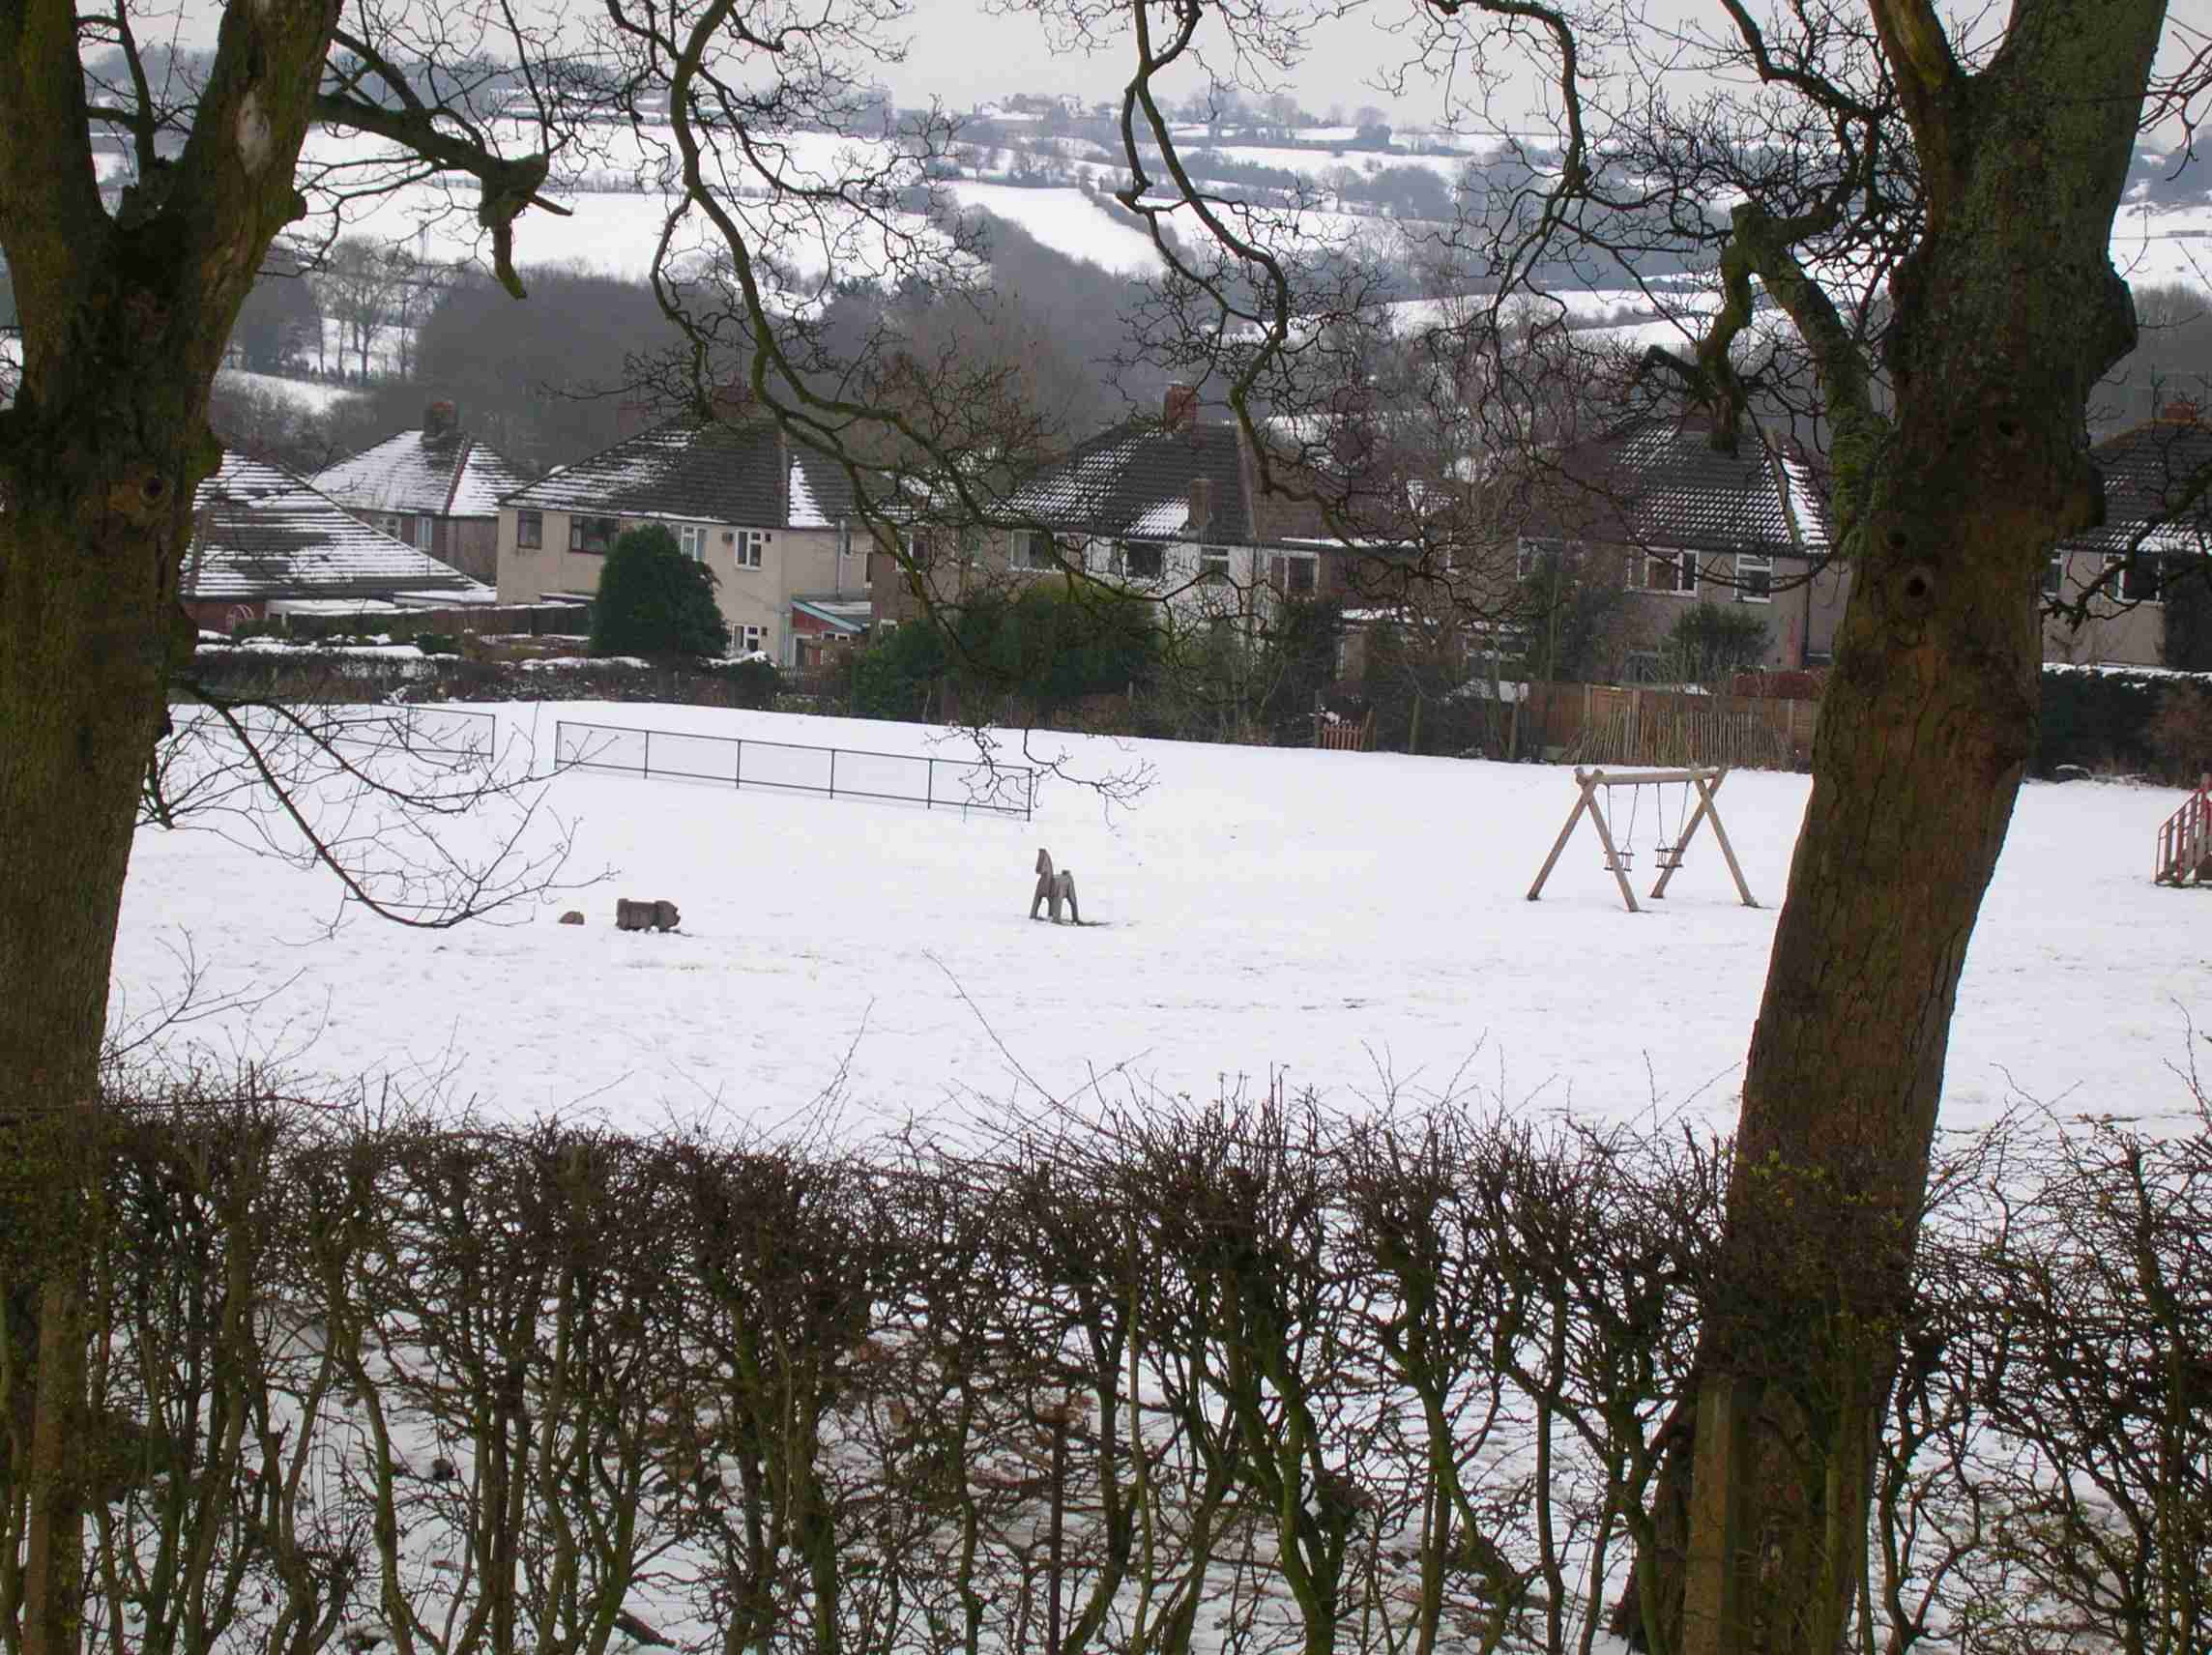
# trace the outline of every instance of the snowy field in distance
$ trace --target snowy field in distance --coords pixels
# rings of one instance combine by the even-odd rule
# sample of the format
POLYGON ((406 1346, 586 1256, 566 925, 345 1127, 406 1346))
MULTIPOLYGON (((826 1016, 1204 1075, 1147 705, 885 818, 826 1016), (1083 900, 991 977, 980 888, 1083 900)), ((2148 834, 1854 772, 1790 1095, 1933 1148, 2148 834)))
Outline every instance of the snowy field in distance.
POLYGON ((1032 188, 956 180, 947 185, 948 191, 962 208, 977 209, 1016 224, 1037 242, 1069 258, 1093 264, 1115 273, 1150 276, 1163 268, 1159 252, 1132 218, 1081 190, 1066 187, 1032 188))
MULTIPOLYGON (((1197 1096, 1277 1073, 1348 1108, 1474 1085, 1533 1108, 1615 1116, 1660 1104, 1729 1122, 1807 779, 1749 770, 1730 775, 1720 802, 1761 910, 1738 906, 1710 842, 1696 846, 1668 901, 1638 916, 1622 911, 1585 826, 1537 905, 1524 893, 1575 795, 1564 768, 1045 736, 1037 743, 1086 777, 1150 766, 1152 786, 1124 810, 1065 780, 1046 780, 1033 825, 888 804, 577 771, 557 780, 547 803, 575 828, 574 872, 618 869, 613 880, 531 912, 524 923, 420 933, 357 915, 330 934, 337 887, 201 833, 141 833, 127 891, 115 973, 126 1015, 174 992, 187 938, 213 993, 269 992, 266 1003, 185 1031, 218 1050, 341 1075, 385 1071, 508 1118, 558 1111, 648 1125, 720 1112, 767 1126, 798 1118, 841 1077, 842 1125, 859 1132, 912 1114, 946 1120, 1147 1088, 1197 1096), (1076 874, 1087 928, 1057 928, 1026 918, 1038 845, 1076 874), (610 924, 617 895, 678 902, 680 934, 618 934, 610 924), (589 915, 582 928, 554 922, 568 906, 589 915)), ((2028 785, 1965 972, 1944 1118, 1957 1125, 1987 1118, 2020 1087, 2069 1111, 2166 1115, 2183 1107, 2188 1018, 2212 1024, 2202 895, 2154 887, 2147 872, 2153 831, 2181 797, 2166 789, 2028 785)), ((510 736, 535 717, 543 753, 556 717, 957 758, 965 741, 913 726, 651 706, 568 705, 504 709, 510 736)), ((1633 832, 1646 888, 1662 811, 1647 796, 1633 832)))

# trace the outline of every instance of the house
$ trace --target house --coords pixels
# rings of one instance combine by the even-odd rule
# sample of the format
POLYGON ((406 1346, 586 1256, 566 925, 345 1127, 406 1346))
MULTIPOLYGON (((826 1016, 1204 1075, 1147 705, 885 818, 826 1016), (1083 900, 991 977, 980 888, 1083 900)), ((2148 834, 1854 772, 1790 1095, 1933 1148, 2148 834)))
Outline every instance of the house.
POLYGON ((2212 666, 2168 659, 2168 598, 2182 590, 2174 578, 2184 569, 2203 570, 2212 550, 2212 428, 2195 403, 2177 400, 2162 410, 2160 416, 2095 446, 2090 456, 2104 478, 2105 522, 2060 542, 2048 563, 2042 589, 2047 599, 2079 612, 2046 615, 2043 633, 2045 659, 2084 664, 2212 666))
POLYGON ((1084 442, 1009 491, 1003 514, 1034 527, 917 529, 906 539, 904 571, 880 548, 872 586, 879 623, 896 624, 919 613, 924 605, 909 581, 918 579, 932 603, 954 603, 971 592, 1070 569, 1156 597, 1177 624, 1254 624, 1281 595, 1313 595, 1320 590, 1321 557, 1312 508, 1263 496, 1251 446, 1236 423, 1201 421, 1194 389, 1177 384, 1168 388, 1159 419, 1130 419, 1084 442))
POLYGON ((1524 580, 1561 566, 1586 583, 1618 585, 1619 602, 1612 625, 1616 659, 1612 677, 1648 678, 1665 673, 1660 656, 1669 633, 1690 604, 1726 604, 1767 624, 1763 668, 1792 670, 1828 665, 1848 591, 1848 569, 1831 556, 1831 528, 1819 467, 1796 444, 1746 421, 1733 453, 1714 447, 1710 421, 1698 412, 1642 415, 1563 450, 1528 516, 1518 546, 1518 571, 1524 580))
POLYGON ((370 524, 484 582, 496 580, 498 499, 528 482, 528 474, 462 430, 453 403, 440 400, 426 406, 421 429, 402 432, 317 474, 310 479, 316 488, 370 524))
POLYGON ((194 535, 182 569, 181 601, 201 627, 226 631, 239 623, 287 612, 451 606, 491 602, 491 590, 419 549, 364 524, 297 476, 233 452, 195 493, 194 535))
POLYGON ((684 415, 653 426, 506 496, 500 503, 497 570, 503 603, 596 594, 605 556, 623 532, 652 523, 667 526, 685 554, 706 564, 715 576, 717 600, 739 653, 762 652, 784 666, 809 667, 867 631, 868 537, 857 521, 850 479, 840 466, 792 443, 774 422, 755 418, 684 415))

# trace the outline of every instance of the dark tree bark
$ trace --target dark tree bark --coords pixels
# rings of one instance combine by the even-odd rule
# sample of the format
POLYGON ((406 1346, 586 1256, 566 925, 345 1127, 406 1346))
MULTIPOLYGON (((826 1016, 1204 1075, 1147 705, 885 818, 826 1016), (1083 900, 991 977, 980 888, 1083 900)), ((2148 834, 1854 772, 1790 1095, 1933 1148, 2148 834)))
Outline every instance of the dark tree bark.
MULTIPOLYGON (((1431 0, 1432 51, 1479 65, 1506 28, 1542 44, 1566 123, 1557 181, 1516 195, 1488 244, 1490 272, 1509 291, 1561 248, 1701 247, 1717 261, 1725 305, 1692 354, 1652 353, 1731 440, 1753 397, 1731 347, 1752 321, 1755 282, 1793 322, 1833 433, 1835 528, 1853 583, 1816 740, 1813 788, 1748 1060, 1723 1260, 1708 1291, 1698 1403, 1671 1427, 1656 1548, 1623 1618, 1644 1643, 1672 1651, 1835 1650, 1863 1569, 1873 1440, 1895 1360, 1961 967, 2035 738, 2039 574, 2054 540, 2099 520, 2102 489, 2084 450, 2088 392, 2135 341, 2135 316, 2108 248, 2134 140, 2153 83, 2166 0, 2016 0, 1998 42, 1965 62, 1930 0, 1795 6, 1761 23, 1739 0, 1720 0, 1716 55, 1760 81, 1766 100, 1733 104, 1745 126, 1712 134, 1709 111, 1675 115, 1656 78, 1607 145, 1586 128, 1586 48, 1635 52, 1638 25, 1625 7, 1526 0, 1431 0), (1815 275, 1841 251, 1886 276, 1891 316, 1879 360, 1869 343, 1871 278, 1852 310, 1815 275), (1707 233, 1703 203, 1725 193, 1746 198, 1723 231, 1707 233), (1892 393, 1885 412, 1869 385, 1885 370, 1892 393)), ((1150 84, 1199 39, 1204 13, 1189 7, 1163 39, 1140 33, 1123 123, 1130 166, 1166 175, 1122 197, 1150 223, 1189 307, 1228 317, 1257 348, 1227 356, 1197 327, 1179 329, 1183 372, 1220 370, 1238 413, 1257 395, 1328 406, 1299 376, 1305 297, 1289 263, 1225 225, 1180 169, 1150 84), (1212 233, 1208 255, 1164 234, 1171 219, 1212 233)))
POLYGON ((1910 122, 1923 178, 1925 231, 1891 282, 1896 310, 1887 351, 1896 412, 1883 421, 1865 403, 1860 373, 1786 251, 1739 219, 1736 246, 1813 343, 1838 421, 1835 512, 1853 584, 1814 748, 1814 783, 1748 1060, 1725 1258, 1708 1308, 1679 1647, 1690 1650, 1836 1648, 1863 1565, 1873 1441, 1894 1366, 1960 973, 2034 739, 2040 656, 2037 582, 2053 541, 2099 520, 2102 495, 2081 435, 2089 389, 2135 342, 2134 311, 2108 247, 2164 15, 2163 1, 2023 0, 2002 49, 1977 73, 1961 69, 1932 9, 1918 0, 1873 0, 1874 18, 1910 122))
MULTIPOLYGON (((219 457, 206 423, 209 391, 241 305, 275 236, 306 210, 293 179, 301 142, 313 120, 344 117, 348 105, 317 92, 338 15, 330 0, 280 0, 225 9, 212 68, 180 152, 159 156, 154 101, 113 112, 89 105, 78 52, 83 23, 68 0, 0 0, 0 241, 14 278, 25 360, 14 406, 0 411, 0 1050, 8 1055, 0 1156, 17 1171, 5 1186, 11 1381, 30 1388, 33 1407, 13 1413, 4 1468, 29 1497, 19 1632, 27 1655, 61 1655, 75 1648, 82 1554, 82 1362, 77 1146, 96 1100, 111 955, 142 774, 164 718, 165 683, 195 639, 176 597, 195 489, 219 457), (136 143, 137 177, 111 211, 95 179, 94 128, 123 131, 136 143)), ((544 167, 477 157, 479 175, 540 181, 544 167)))

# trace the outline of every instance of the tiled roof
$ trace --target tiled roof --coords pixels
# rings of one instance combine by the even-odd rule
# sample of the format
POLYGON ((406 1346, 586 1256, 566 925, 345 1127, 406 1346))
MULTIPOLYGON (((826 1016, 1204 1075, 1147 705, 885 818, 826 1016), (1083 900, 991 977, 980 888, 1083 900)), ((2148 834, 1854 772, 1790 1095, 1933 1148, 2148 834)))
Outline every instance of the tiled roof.
POLYGON ((1012 492, 1006 509, 1053 530, 1131 538, 1199 538, 1219 543, 1266 544, 1282 542, 1292 528, 1313 534, 1312 523, 1293 523, 1285 503, 1262 502, 1258 510, 1247 495, 1238 428, 1234 423, 1194 423, 1173 428, 1150 419, 1126 421, 1080 445, 1012 492), (1209 517, 1202 530, 1190 522, 1191 485, 1195 479, 1210 483, 1209 517))
POLYGON ((532 508, 675 518, 759 528, 829 527, 854 509, 850 477, 828 459, 787 444, 777 426, 765 421, 737 424, 686 415, 642 432, 504 497, 501 504, 532 508))
POLYGON ((350 458, 325 469, 310 479, 321 492, 352 509, 485 518, 497 517, 499 497, 529 482, 527 474, 478 441, 452 429, 431 437, 421 430, 404 431, 350 458))
POLYGON ((2063 550, 2118 553, 2131 549, 2201 554, 2212 550, 2212 489, 2205 480, 2212 476, 2212 425, 2193 414, 2152 420, 2095 446, 2090 457, 2104 478, 2106 522, 2061 542, 2063 550))
POLYGON ((218 601, 301 597, 362 597, 433 592, 476 595, 485 589, 453 567, 364 524, 298 477, 232 452, 195 495, 195 537, 185 562, 184 597, 218 601))
POLYGON ((1564 479, 1533 527, 1592 540, 1683 550, 1824 556, 1831 544, 1828 515, 1819 470, 1795 445, 1747 422, 1733 455, 1713 448, 1710 424, 1700 415, 1641 417, 1564 451, 1557 467, 1564 479))

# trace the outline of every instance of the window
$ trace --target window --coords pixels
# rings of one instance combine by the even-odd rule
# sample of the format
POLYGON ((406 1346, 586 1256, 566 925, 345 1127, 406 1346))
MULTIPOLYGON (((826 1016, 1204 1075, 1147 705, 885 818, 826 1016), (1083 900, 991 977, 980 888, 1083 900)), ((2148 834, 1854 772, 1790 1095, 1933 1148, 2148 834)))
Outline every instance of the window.
POLYGON ((1285 592, 1295 596, 1311 595, 1317 591, 1318 560, 1305 558, 1294 558, 1287 564, 1285 592))
POLYGON ((579 516, 571 516, 569 530, 569 548, 571 552, 603 555, 610 549, 619 529, 617 518, 579 516))
POLYGON ((522 549, 539 549, 543 543, 543 527, 542 512, 534 510, 519 510, 516 515, 516 546, 522 549))
POLYGON ((1203 583, 1227 583, 1230 578, 1230 561, 1229 550, 1226 546, 1209 545, 1199 548, 1198 580, 1203 583))
POLYGON ((2108 561, 2117 566, 2117 575, 2108 590, 2123 603, 2162 602, 2164 595, 2164 560, 2157 555, 2139 553, 2130 556, 2113 558, 2108 561))
POLYGON ((1010 567, 1022 570, 1048 570, 1057 566, 1050 537, 1042 531, 1013 531, 1011 536, 1010 567))
POLYGON ((1544 568, 1560 569, 1565 566, 1565 541, 1555 538, 1523 537, 1517 540, 1516 577, 1526 582, 1544 568))
POLYGON ((1773 566, 1773 558, 1769 555, 1739 553, 1735 556, 1736 595, 1738 602, 1762 603, 1771 602, 1773 566))
POLYGON ((1697 588, 1699 568, 1696 555, 1689 552, 1654 551, 1631 555, 1630 585, 1653 592, 1694 594, 1697 588))
POLYGON ((404 540, 408 538, 406 531, 406 520, 397 514, 386 513, 379 513, 374 516, 374 526, 381 532, 393 537, 404 540))
POLYGON ((1119 540, 1115 542, 1115 560, 1129 578, 1141 580, 1155 580, 1161 577, 1163 566, 1163 547, 1157 542, 1119 540))
POLYGON ((433 550, 435 520, 430 514, 418 515, 414 524, 414 543, 419 550, 427 554, 433 550))
POLYGON ((765 649, 766 630, 762 625, 748 624, 737 628, 742 653, 748 654, 760 653, 765 649))
POLYGON ((700 524, 684 524, 677 527, 676 532, 680 549, 684 557, 693 561, 704 561, 705 530, 700 524))
POLYGON ((738 530, 734 544, 734 557, 737 567, 757 569, 763 566, 765 549, 771 539, 771 534, 768 530, 738 530))
POLYGON ((2056 597, 2061 592, 2064 570, 2064 555, 2054 553, 2050 559, 2044 571, 2042 582, 2042 592, 2046 596, 2056 597))

